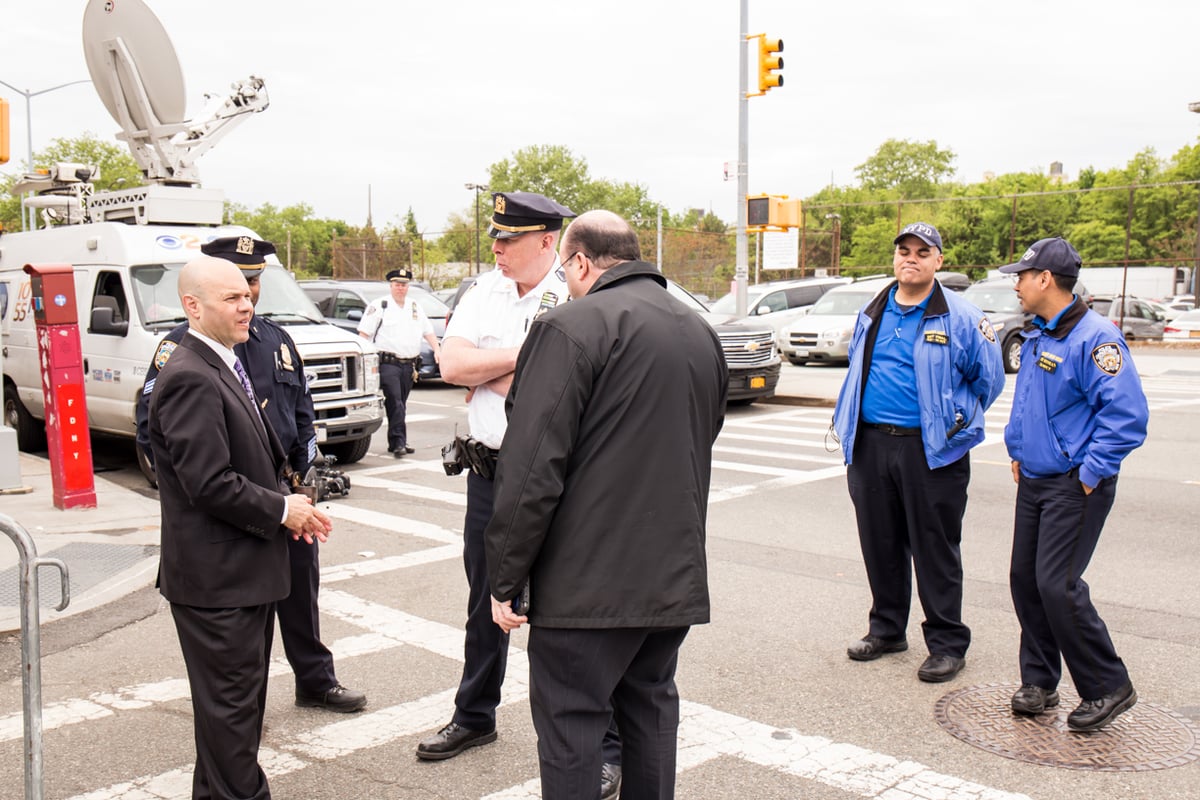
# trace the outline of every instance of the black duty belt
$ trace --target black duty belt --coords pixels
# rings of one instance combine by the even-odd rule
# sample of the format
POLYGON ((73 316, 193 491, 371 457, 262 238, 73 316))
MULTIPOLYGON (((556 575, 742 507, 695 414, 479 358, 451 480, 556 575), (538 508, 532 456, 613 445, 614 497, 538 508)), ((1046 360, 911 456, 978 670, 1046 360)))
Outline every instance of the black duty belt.
POLYGON ((921 429, 918 427, 904 427, 886 423, 876 423, 863 421, 862 426, 881 431, 892 436, 921 436, 921 429))
POLYGON ((482 442, 470 437, 459 436, 460 451, 466 466, 478 475, 488 480, 494 480, 499 451, 486 445, 482 442))
POLYGON ((418 357, 403 358, 393 353, 380 351, 379 355, 382 364, 388 364, 404 365, 408 364, 417 364, 422 360, 418 357))

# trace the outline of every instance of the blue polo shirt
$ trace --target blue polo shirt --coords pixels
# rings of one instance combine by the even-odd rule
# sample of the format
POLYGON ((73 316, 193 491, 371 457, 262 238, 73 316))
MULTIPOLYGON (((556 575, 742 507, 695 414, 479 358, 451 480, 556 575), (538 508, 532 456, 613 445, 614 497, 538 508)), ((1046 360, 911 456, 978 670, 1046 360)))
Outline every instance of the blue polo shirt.
POLYGON ((887 303, 878 326, 868 375, 862 398, 861 417, 865 422, 890 424, 903 427, 918 428, 922 424, 914 368, 914 354, 919 327, 932 292, 917 305, 905 306, 895 302, 895 286, 889 294, 887 303))

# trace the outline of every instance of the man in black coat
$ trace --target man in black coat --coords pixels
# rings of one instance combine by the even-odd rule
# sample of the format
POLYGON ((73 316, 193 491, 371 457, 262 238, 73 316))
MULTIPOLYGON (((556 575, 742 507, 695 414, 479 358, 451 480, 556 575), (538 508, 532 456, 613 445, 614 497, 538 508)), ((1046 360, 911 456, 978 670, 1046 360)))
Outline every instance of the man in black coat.
POLYGON ((286 528, 293 537, 323 541, 333 525, 304 495, 288 494, 282 476, 286 455, 269 423, 260 415, 246 371, 233 352, 233 345, 246 341, 253 312, 248 285, 234 264, 206 256, 187 264, 179 276, 179 294, 191 328, 159 375, 150 402, 149 429, 159 484, 162 536, 159 589, 171 606, 191 688, 197 755, 193 779, 193 799, 270 798, 266 777, 257 761, 265 705, 275 603, 288 596, 290 585, 286 528))
POLYGON ((543 800, 580 797, 595 789, 601 768, 601 741, 612 714, 622 737, 623 796, 673 798, 679 705, 674 679, 679 648, 691 625, 709 621, 705 533, 712 446, 724 421, 728 374, 719 340, 707 322, 669 294, 664 277, 640 258, 637 234, 615 213, 595 211, 582 215, 567 229, 559 250, 572 300, 536 318, 520 351, 507 404, 509 423, 500 452, 493 515, 485 537, 494 621, 506 632, 529 620, 530 698, 538 742, 543 800), (513 613, 512 602, 528 583, 530 606, 513 613))

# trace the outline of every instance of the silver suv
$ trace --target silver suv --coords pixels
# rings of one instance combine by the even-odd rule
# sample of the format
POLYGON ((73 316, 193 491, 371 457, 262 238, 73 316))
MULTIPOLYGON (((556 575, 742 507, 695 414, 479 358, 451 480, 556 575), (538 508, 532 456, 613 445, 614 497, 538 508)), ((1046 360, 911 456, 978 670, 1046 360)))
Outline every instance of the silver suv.
POLYGON ((1124 298, 1124 309, 1119 297, 1094 296, 1091 307, 1102 316, 1106 317, 1120 327, 1127 341, 1142 340, 1162 340, 1164 331, 1164 315, 1153 308, 1147 301, 1134 297, 1124 298))
POLYGON ((784 328, 779 337, 779 350, 792 364, 799 365, 815 361, 848 363, 848 347, 859 311, 892 282, 891 276, 878 276, 830 289, 803 317, 784 328))
MULTIPOLYGON (((833 277, 816 277, 802 279, 770 282, 749 286, 747 290, 747 316, 770 325, 776 336, 790 323, 802 316, 828 291, 838 286, 851 283, 851 278, 833 277)), ((736 314, 736 295, 730 292, 709 306, 711 313, 732 316, 736 314)))

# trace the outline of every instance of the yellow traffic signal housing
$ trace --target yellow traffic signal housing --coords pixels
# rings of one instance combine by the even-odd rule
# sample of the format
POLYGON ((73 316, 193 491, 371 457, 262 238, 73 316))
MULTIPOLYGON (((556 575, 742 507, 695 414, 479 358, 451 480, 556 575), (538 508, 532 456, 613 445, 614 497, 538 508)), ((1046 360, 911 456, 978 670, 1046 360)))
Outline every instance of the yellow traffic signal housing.
POLYGON ((780 72, 784 66, 784 59, 778 54, 784 51, 784 43, 782 39, 772 39, 763 34, 758 36, 759 56, 759 66, 758 75, 759 93, 764 94, 772 88, 782 87, 784 83, 784 77, 780 72))
POLYGON ((747 231, 759 232, 771 229, 784 229, 802 227, 802 202, 798 199, 789 199, 787 195, 756 195, 747 197, 747 231))
POLYGON ((10 127, 9 104, 4 98, 0 98, 0 164, 8 163, 10 156, 10 127))

